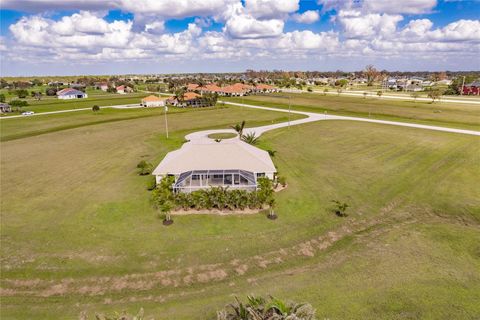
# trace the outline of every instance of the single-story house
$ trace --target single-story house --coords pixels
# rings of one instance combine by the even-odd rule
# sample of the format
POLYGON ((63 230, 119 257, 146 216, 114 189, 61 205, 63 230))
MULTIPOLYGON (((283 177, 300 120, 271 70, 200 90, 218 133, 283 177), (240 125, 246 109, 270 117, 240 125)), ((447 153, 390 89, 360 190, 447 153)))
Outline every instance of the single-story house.
POLYGON ((66 88, 57 92, 57 95, 58 99, 72 99, 83 98, 87 98, 88 96, 87 94, 81 91, 71 88, 66 88))
POLYGON ((198 87, 199 89, 199 85, 194 83, 189 83, 187 86, 187 91, 193 91, 197 90, 198 87))
POLYGON ((10 105, 6 103, 0 103, 0 113, 7 113, 12 111, 10 105))
POLYGON ((480 95, 480 81, 476 81, 469 84, 466 84, 464 85, 462 94, 465 95, 480 95))
POLYGON ((205 101, 202 97, 202 96, 194 92, 186 92, 181 99, 178 99, 178 97, 172 97, 168 99, 167 100, 168 103, 175 106, 180 107, 204 107, 205 105, 205 101))
POLYGON ((96 83, 95 86, 96 88, 106 92, 108 90, 108 86, 109 87, 107 82, 99 82, 101 83, 96 83))
POLYGON ((132 92, 132 89, 131 88, 127 86, 121 85, 122 86, 117 86, 116 88, 116 92, 120 94, 123 94, 132 92))
POLYGON ((141 105, 145 107, 156 107, 165 106, 167 98, 162 98, 152 95, 146 97, 141 100, 141 105))
POLYGON ((276 169, 268 153, 238 139, 230 139, 217 142, 194 143, 190 142, 186 143, 178 150, 168 153, 152 173, 158 184, 165 176, 175 176, 175 182, 172 188, 177 192, 190 192, 201 189, 206 189, 212 187, 227 187, 231 190, 238 189, 242 190, 253 191, 257 189, 257 179, 264 176, 273 180, 276 173, 276 169))

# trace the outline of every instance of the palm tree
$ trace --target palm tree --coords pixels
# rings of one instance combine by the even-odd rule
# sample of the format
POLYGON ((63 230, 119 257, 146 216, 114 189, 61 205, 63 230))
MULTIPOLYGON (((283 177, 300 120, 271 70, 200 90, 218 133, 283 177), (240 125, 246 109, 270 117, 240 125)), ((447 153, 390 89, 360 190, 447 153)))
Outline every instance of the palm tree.
POLYGON ((164 213, 165 217, 163 221, 163 224, 167 226, 172 224, 173 222, 172 218, 171 217, 171 211, 173 207, 173 203, 171 200, 167 200, 163 202, 163 203, 160 207, 161 212, 164 213))
POLYGON ((274 210, 276 203, 276 201, 273 195, 273 194, 267 199, 267 203, 269 206, 269 212, 267 217, 272 220, 278 219, 276 218, 278 217, 276 214, 274 210))
POLYGON ((241 136, 241 140, 249 144, 254 145, 258 143, 259 137, 256 136, 255 132, 252 132, 241 136))
POLYGON ((175 96, 181 106, 183 104, 184 100, 185 89, 183 88, 181 88, 175 91, 175 96))
POLYGON ((288 319, 309 320, 315 320, 315 309, 309 304, 286 302, 270 296, 270 302, 263 298, 250 295, 252 296, 247 296, 247 302, 244 303, 235 296, 235 302, 226 306, 224 310, 217 312, 217 320, 284 320, 288 319))
POLYGON ((238 134, 241 139, 243 135, 243 131, 245 126, 245 120, 244 120, 240 123, 238 123, 233 126, 230 127, 233 128, 238 134))

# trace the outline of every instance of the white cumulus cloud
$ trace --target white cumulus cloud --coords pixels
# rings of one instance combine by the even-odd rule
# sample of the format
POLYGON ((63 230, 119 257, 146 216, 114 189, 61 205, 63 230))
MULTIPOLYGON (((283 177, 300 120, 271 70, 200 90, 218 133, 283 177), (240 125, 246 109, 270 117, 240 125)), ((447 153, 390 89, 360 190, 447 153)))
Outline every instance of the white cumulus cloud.
POLYGON ((298 23, 309 24, 313 23, 319 20, 320 16, 318 11, 314 10, 309 10, 302 13, 297 13, 292 15, 292 19, 298 23))

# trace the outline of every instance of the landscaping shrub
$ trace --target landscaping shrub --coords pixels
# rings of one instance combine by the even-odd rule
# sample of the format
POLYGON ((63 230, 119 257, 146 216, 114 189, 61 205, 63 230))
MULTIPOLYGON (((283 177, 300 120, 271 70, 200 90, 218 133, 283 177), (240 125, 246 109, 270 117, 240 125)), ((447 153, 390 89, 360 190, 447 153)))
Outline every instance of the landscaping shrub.
POLYGON ((284 187, 286 186, 286 178, 283 176, 278 176, 277 178, 277 182, 284 187))
POLYGON ((151 173, 153 169, 153 165, 151 163, 144 161, 146 160, 141 160, 137 165, 139 175, 147 175, 151 173))
POLYGON ((335 205, 334 211, 337 216, 342 217, 346 217, 349 215, 346 213, 346 209, 350 206, 347 203, 341 202, 337 200, 332 200, 332 201, 335 205))
POLYGON ((263 177, 258 179, 258 190, 251 192, 243 190, 228 190, 228 188, 218 187, 214 187, 195 191, 190 193, 174 192, 172 187, 175 181, 173 177, 166 177, 157 185, 152 194, 152 202, 155 208, 161 209, 163 204, 167 202, 171 202, 174 209, 179 210, 181 209, 186 210, 192 209, 203 210, 217 209, 222 210, 243 210, 247 208, 254 209, 262 209, 265 205, 269 205, 273 196, 273 184, 270 179, 263 177))
POLYGON ((147 190, 151 191, 155 189, 156 185, 156 180, 154 176, 149 176, 147 182, 147 190))
POLYGON ((217 320, 288 320, 316 320, 315 309, 310 304, 306 303, 287 302, 270 296, 268 300, 262 297, 257 297, 252 295, 247 297, 247 302, 242 302, 236 296, 234 302, 229 304, 222 310, 217 312, 217 320))

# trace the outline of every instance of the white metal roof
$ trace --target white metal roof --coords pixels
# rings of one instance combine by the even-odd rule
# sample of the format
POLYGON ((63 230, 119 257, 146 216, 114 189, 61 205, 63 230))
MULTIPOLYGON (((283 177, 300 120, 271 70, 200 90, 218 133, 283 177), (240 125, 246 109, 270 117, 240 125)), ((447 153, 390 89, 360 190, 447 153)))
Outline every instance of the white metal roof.
POLYGON ((238 169, 253 172, 263 172, 268 173, 277 172, 268 152, 250 145, 238 139, 230 139, 219 142, 203 143, 199 144, 190 142, 186 143, 178 150, 168 153, 153 172, 154 175, 177 174, 188 171, 195 170, 223 170, 238 169))

